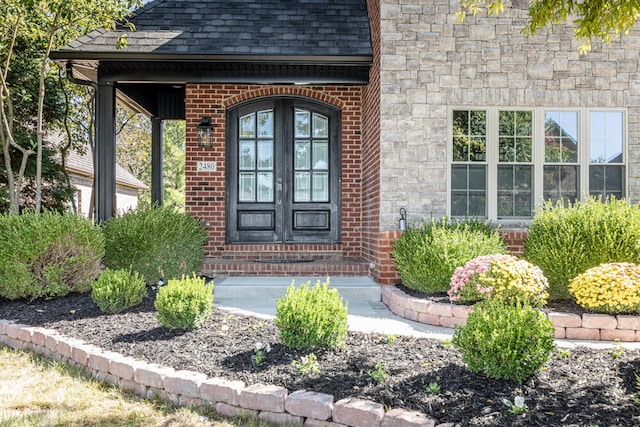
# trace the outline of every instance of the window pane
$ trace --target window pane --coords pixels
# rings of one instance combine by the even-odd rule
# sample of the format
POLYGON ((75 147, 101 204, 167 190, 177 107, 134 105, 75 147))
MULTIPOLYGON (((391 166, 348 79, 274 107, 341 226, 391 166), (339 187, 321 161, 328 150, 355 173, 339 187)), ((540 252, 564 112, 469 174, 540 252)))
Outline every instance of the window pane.
POLYGON ((263 138, 274 138, 274 133, 273 110, 259 111, 257 116, 258 126, 258 137, 263 138))
POLYGON ((241 140, 239 146, 239 169, 244 170, 254 170, 256 166, 256 162, 255 143, 253 140, 248 141, 244 140, 241 140))
POLYGON ((329 199, 329 184, 329 177, 327 172, 313 172, 313 202, 327 202, 329 199))
POLYGON ((326 170, 329 168, 329 164, 328 141, 313 141, 313 169, 317 169, 326 170))
POLYGON ((591 195, 604 197, 613 196, 620 198, 624 197, 624 166, 591 165, 589 168, 589 192, 591 195))
POLYGON ((308 202, 311 200, 310 195, 310 172, 295 172, 294 193, 294 202, 308 202))
POLYGON ((328 118, 324 116, 314 113, 313 116, 313 136, 319 138, 328 138, 329 131, 328 130, 328 118))
POLYGON ((257 202, 274 202, 274 191, 273 172, 258 172, 258 187, 257 202))
POLYGON ((295 170, 306 169, 310 169, 311 157, 310 148, 311 144, 310 141, 295 141, 295 170))
POLYGON ((453 161, 486 161, 486 111, 453 111, 453 161))
POLYGON ((533 127, 532 120, 533 114, 529 111, 499 111, 499 162, 531 162, 532 158, 532 131, 533 127))
POLYGON ((451 179, 452 183, 451 206, 451 216, 486 216, 486 166, 482 165, 452 165, 451 179))
POLYGON ((255 116, 253 112, 240 118, 240 138, 255 138, 255 116))
POLYGON ((561 200, 575 202, 578 198, 578 166, 561 166, 545 165, 543 176, 543 196, 545 200, 549 200, 555 203, 556 201, 561 200))
POLYGON ((253 202, 256 200, 255 195, 255 173, 251 172, 241 172, 239 175, 239 202, 253 202))
POLYGON ((294 125, 295 133, 295 137, 306 138, 311 138, 310 127, 310 113, 307 111, 295 109, 295 121, 294 125))
POLYGON ((590 159, 591 163, 623 163, 623 116, 622 112, 592 112, 590 116, 590 159))
POLYGON ((257 142, 258 146, 258 169, 265 170, 273 170, 273 165, 274 147, 273 140, 260 140, 257 142))
POLYGON ((498 166, 498 204, 497 208, 499 217, 527 217, 531 216, 532 204, 532 166, 524 166, 508 165, 508 166, 498 166))
POLYGON ((577 163, 578 138, 578 112, 547 112, 545 115, 545 162, 554 163, 577 163))

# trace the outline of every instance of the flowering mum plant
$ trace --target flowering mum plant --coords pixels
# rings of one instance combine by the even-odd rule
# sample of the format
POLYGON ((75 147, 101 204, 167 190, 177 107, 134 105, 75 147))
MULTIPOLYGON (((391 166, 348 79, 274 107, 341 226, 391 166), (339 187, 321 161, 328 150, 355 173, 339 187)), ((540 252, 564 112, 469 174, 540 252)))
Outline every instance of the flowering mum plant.
POLYGON ((577 304, 586 309, 594 312, 616 314, 640 313, 640 266, 635 264, 619 262, 620 263, 606 263, 592 268, 574 278, 569 285, 569 292, 576 300, 577 304))
POLYGON ((456 269, 451 279, 448 294, 451 301, 470 303, 493 298, 498 298, 508 301, 522 300, 536 306, 544 305, 548 297, 548 283, 542 271, 537 267, 526 261, 510 255, 492 254, 477 257, 468 262, 462 267, 456 269))

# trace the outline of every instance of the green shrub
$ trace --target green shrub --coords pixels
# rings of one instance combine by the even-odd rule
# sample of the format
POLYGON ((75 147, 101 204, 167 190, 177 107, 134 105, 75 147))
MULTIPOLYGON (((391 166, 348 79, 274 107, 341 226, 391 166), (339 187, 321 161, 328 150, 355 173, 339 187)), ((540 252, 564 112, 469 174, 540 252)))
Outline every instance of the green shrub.
POLYGON ((607 263, 590 269, 574 278, 569 285, 569 291, 579 305, 587 310, 600 313, 617 314, 627 314, 640 312, 640 266, 630 263, 607 263))
POLYGON ((444 218, 439 221, 433 220, 408 228, 394 244, 392 254, 403 284, 412 289, 428 293, 446 292, 449 288, 450 279, 456 268, 462 266, 468 261, 478 256, 491 254, 506 253, 507 249, 500 235, 487 223, 477 220, 458 221, 454 219, 450 221, 444 218))
POLYGON ((496 254, 477 257, 456 269, 451 279, 448 294, 452 302, 460 301, 467 303, 472 303, 491 298, 499 298, 506 302, 525 301, 530 305, 541 306, 545 304, 548 297, 547 289, 548 283, 541 270, 537 267, 526 261, 511 255, 496 254))
POLYGON ((310 287, 310 282, 302 284, 297 290, 292 282, 285 296, 277 300, 275 325, 279 328, 281 341, 289 348, 307 350, 319 348, 338 348, 343 346, 347 331, 347 322, 348 302, 343 306, 341 297, 336 289, 329 289, 329 279, 321 285, 319 279, 314 287, 310 287))
POLYGON ((145 281, 138 273, 123 269, 119 270, 106 269, 100 275, 98 279, 93 285, 91 293, 91 297, 93 301, 100 309, 104 313, 118 313, 126 309, 140 304, 144 298, 148 295, 145 281))
POLYGON ((158 291, 154 305, 156 310, 156 316, 159 322, 165 327, 171 329, 181 329, 186 330, 199 328, 210 316, 212 312, 213 297, 213 283, 206 284, 204 278, 199 278, 194 275, 191 277, 185 277, 169 280, 166 285, 160 287, 158 291))
POLYGON ((470 371, 483 373, 487 377, 497 379, 507 379, 520 382, 538 372, 549 359, 554 348, 554 329, 550 320, 540 311, 525 304, 507 304, 497 299, 492 299, 476 304, 466 321, 466 325, 456 327, 452 342, 462 352, 462 360, 467 364, 470 371))
POLYGON ((560 203, 555 204, 547 203, 536 209, 525 245, 524 258, 541 268, 549 282, 549 292, 551 300, 569 299, 568 285, 573 278, 591 268, 605 263, 616 262, 627 262, 638 263, 640 259, 640 209, 624 200, 610 200, 605 202, 591 197, 587 202, 564 206, 560 203))
POLYGON ((192 274, 200 270, 204 259, 204 247, 207 241, 207 235, 200 220, 192 217, 188 213, 179 212, 172 208, 156 206, 125 214, 120 217, 111 218, 103 226, 106 249, 104 263, 106 267, 114 269, 126 269, 131 268, 141 274, 148 284, 156 283, 159 278, 173 279, 192 274))
POLYGON ((0 289, 0 296, 9 299, 51 297, 65 296, 70 292, 88 292, 100 271, 100 263, 104 253, 104 240, 99 228, 92 225, 91 221, 72 215, 64 215, 48 212, 40 214, 27 212, 20 215, 5 214, 0 216, 0 289))

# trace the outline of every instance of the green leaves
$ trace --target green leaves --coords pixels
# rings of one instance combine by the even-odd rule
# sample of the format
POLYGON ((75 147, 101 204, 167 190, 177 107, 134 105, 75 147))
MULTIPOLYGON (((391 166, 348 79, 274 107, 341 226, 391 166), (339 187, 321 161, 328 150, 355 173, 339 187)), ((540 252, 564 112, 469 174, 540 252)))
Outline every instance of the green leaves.
POLYGON ((165 327, 169 329, 176 329, 187 330, 199 328, 210 316, 212 312, 212 306, 214 298, 213 293, 213 283, 205 284, 205 279, 197 278, 195 274, 191 277, 183 277, 178 280, 169 280, 167 285, 161 287, 158 291, 154 305, 157 311, 156 316, 159 322, 165 327))
POLYGON ((106 269, 100 275, 98 279, 93 285, 91 295, 92 300, 100 309, 104 313, 118 313, 126 309, 140 304, 147 295, 147 288, 143 278, 136 273, 126 269, 116 270, 106 269))

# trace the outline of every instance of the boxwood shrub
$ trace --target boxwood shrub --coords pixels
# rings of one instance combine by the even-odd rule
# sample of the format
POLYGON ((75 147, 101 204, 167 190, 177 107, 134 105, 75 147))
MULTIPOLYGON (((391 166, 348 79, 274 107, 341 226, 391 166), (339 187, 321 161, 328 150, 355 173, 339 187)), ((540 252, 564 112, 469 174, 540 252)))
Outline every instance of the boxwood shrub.
POLYGON ((104 253, 104 240, 99 228, 95 227, 90 220, 73 215, 48 212, 40 214, 26 212, 20 215, 4 214, 0 216, 0 289, 0 297, 11 299, 34 299, 42 297, 56 297, 66 295, 70 292, 88 292, 100 271, 100 263, 104 253))
POLYGON ((591 197, 587 202, 564 205, 560 203, 553 204, 549 202, 536 209, 525 245, 524 258, 542 269, 549 282, 549 295, 552 300, 571 299, 567 286, 573 278, 591 268, 605 263, 618 262, 638 263, 640 259, 640 210, 638 205, 622 200, 612 199, 605 201, 591 197))
POLYGON ((189 276, 201 269, 205 254, 204 247, 207 241, 207 234, 200 220, 192 217, 187 213, 168 207, 153 206, 136 211, 129 212, 120 217, 114 217, 105 222, 102 227, 105 238, 105 266, 112 269, 131 269, 142 275, 148 284, 156 283, 161 277, 167 280, 180 278, 184 275, 189 276))
POLYGON ((443 218, 438 220, 425 221, 414 226, 409 227, 395 243, 392 252, 403 285, 415 290, 427 293, 445 292, 449 290, 451 277, 457 267, 460 267, 473 258, 482 255, 507 253, 507 248, 502 238, 494 227, 485 221, 477 220, 459 220, 443 218))

